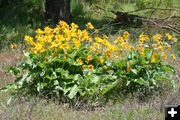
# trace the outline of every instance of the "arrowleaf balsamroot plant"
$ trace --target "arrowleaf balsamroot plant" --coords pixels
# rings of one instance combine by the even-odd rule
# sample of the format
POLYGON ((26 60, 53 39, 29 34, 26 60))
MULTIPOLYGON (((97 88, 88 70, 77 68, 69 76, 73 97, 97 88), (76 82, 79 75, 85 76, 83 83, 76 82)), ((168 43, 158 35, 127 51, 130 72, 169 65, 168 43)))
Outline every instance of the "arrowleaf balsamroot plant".
POLYGON ((124 32, 123 36, 119 36, 111 43, 108 36, 99 34, 97 29, 90 23, 86 24, 86 29, 82 30, 74 23, 70 25, 63 21, 60 21, 55 28, 46 27, 42 30, 37 28, 35 37, 29 36, 25 36, 25 41, 27 45, 27 49, 24 52, 26 60, 16 67, 11 67, 10 71, 16 78, 15 82, 4 87, 0 91, 10 90, 17 95, 39 95, 50 98, 54 97, 60 100, 73 99, 77 97, 85 98, 89 96, 105 95, 114 89, 120 86, 124 89, 130 90, 129 93, 143 88, 153 89, 157 88, 161 85, 159 81, 167 79, 166 74, 174 73, 174 69, 168 64, 165 61, 170 58, 175 60, 174 54, 171 54, 171 46, 178 40, 168 33, 168 34, 164 36, 157 34, 152 37, 149 37, 143 33, 140 35, 136 44, 132 44, 129 42, 130 36, 128 32, 124 32))

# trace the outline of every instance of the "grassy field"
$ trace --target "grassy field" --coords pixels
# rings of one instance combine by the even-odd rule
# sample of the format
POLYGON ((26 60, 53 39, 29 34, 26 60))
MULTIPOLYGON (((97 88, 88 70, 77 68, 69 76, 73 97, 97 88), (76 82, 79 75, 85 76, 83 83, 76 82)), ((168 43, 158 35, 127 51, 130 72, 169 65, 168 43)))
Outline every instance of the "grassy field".
MULTIPOLYGON (((10 103, 10 93, 6 92, 0 93, 0 119, 5 120, 72 120, 70 119, 79 120, 141 120, 163 120, 165 113, 164 109, 165 105, 176 105, 180 103, 180 46, 179 41, 174 49, 177 57, 176 61, 172 63, 176 70, 176 75, 173 76, 175 84, 175 89, 168 89, 172 87, 162 86, 162 94, 156 93, 148 98, 139 99, 139 94, 135 95, 119 96, 118 101, 114 103, 111 101, 104 105, 99 106, 97 105, 93 109, 88 105, 82 107, 80 103, 77 103, 75 108, 69 107, 69 104, 60 104, 51 100, 46 100, 36 97, 29 101, 23 98, 11 99, 10 103), (83 109, 74 109, 79 107, 83 109)), ((0 88, 5 85, 14 81, 14 77, 13 77, 7 73, 7 68, 10 66, 15 66, 23 60, 22 52, 23 44, 23 38, 25 34, 33 34, 33 30, 41 26, 45 26, 45 23, 40 24, 40 21, 34 20, 28 20, 26 13, 21 14, 25 16, 24 18, 17 15, 16 17, 12 16, 18 12, 16 7, 14 11, 10 11, 10 13, 5 13, 1 7, 0 12, 5 16, 0 21, 0 50, 1 48, 0 57, 0 88), (8 46, 12 43, 18 43, 19 49, 17 50, 10 50, 8 46), (19 19, 18 17, 23 18, 19 19)), ((90 21, 95 24, 98 28, 104 28, 101 32, 111 36, 112 38, 125 31, 129 31, 131 34, 136 35, 142 32, 149 34, 156 33, 163 33, 167 30, 152 28, 143 27, 145 28, 133 28, 118 26, 106 26, 111 19, 107 17, 114 17, 110 11, 113 10, 131 11, 135 10, 135 4, 130 2, 124 2, 120 9, 117 4, 107 3, 106 5, 103 0, 101 4, 105 5, 103 6, 93 5, 85 6, 84 11, 79 13, 84 15, 78 15, 72 19, 74 22, 83 27, 84 24, 90 21)), ((179 15, 179 13, 175 11, 174 15, 179 15)), ((139 15, 145 15, 142 11, 139 15)), ((154 14, 154 18, 158 16, 158 14, 154 14)), ((165 12, 162 16, 166 16, 165 12)), ((178 0, 177 1, 176 1, 178 6, 178 0)))

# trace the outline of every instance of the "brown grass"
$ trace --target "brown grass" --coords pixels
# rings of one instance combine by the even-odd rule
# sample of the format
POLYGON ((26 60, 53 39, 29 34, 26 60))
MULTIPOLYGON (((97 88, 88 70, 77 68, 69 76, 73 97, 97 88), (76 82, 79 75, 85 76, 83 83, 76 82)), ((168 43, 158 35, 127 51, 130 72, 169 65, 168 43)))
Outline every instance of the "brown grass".
POLYGON ((23 57, 22 56, 22 52, 19 50, 12 50, 14 51, 9 51, 1 53, 0 54, 0 78, 1 84, 0 82, 0 87, 2 87, 2 85, 6 84, 14 80, 12 76, 10 76, 7 72, 7 67, 11 66, 15 66, 16 65, 21 61, 23 57))

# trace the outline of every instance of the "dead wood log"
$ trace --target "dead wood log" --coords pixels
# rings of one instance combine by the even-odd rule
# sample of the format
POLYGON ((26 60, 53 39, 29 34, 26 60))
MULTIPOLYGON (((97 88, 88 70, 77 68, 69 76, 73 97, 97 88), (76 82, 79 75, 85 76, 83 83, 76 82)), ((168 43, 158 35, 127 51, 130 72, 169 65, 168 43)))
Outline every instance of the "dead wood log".
POLYGON ((116 15, 115 22, 120 24, 121 25, 135 25, 140 27, 141 25, 145 25, 158 28, 157 27, 170 30, 178 34, 179 36, 180 34, 180 17, 178 16, 171 16, 164 18, 157 18, 145 17, 136 15, 126 12, 119 12, 121 11, 116 12, 112 11, 112 13, 114 13, 116 15))
POLYGON ((115 23, 116 22, 117 22, 122 25, 127 25, 125 26, 129 25, 133 25, 140 26, 142 25, 142 21, 140 16, 132 14, 125 12, 121 12, 117 11, 119 12, 110 11, 116 15, 115 23))

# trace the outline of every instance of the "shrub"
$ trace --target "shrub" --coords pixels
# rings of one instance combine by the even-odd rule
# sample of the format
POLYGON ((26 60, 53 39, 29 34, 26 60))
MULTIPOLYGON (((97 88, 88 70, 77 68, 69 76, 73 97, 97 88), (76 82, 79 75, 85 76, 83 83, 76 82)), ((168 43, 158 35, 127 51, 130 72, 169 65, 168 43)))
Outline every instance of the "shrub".
MULTIPOLYGON (((92 95, 99 92, 105 94, 106 89, 117 79, 113 76, 104 69, 104 65, 109 64, 107 57, 105 53, 101 53, 101 49, 107 49, 106 53, 111 54, 107 51, 112 48, 111 47, 109 42, 105 38, 95 37, 90 37, 88 30, 80 30, 76 24, 72 23, 70 26, 61 20, 58 26, 54 29, 47 27, 43 30, 40 29, 36 30, 36 34, 35 39, 29 36, 25 36, 25 40, 28 45, 28 51, 24 52, 26 59, 26 61, 17 67, 10 70, 16 77, 16 82, 7 87, 15 89, 18 94, 40 95, 44 95, 50 97, 58 97, 59 99, 63 99, 67 97, 71 99, 76 95, 85 96, 92 95), (104 41, 107 43, 103 43, 104 48, 100 48, 100 43, 104 41), (99 42, 92 42, 97 41, 99 42)), ((92 32, 94 28, 91 23, 88 23, 87 26, 92 32)), ((106 69, 111 66, 107 65, 106 69)), ((95 32, 98 30, 93 31, 95 32)))
MULTIPOLYGON (((119 37, 114 43, 119 42, 120 47, 124 48, 121 51, 125 50, 125 52, 128 55, 124 57, 124 59, 119 61, 115 63, 118 78, 122 78, 123 82, 124 81, 122 86, 127 88, 125 89, 131 92, 139 90, 143 90, 145 92, 155 90, 159 87, 162 80, 170 80, 172 79, 168 77, 170 72, 171 73, 175 73, 175 71, 172 66, 164 62, 168 60, 168 54, 169 56, 172 50, 171 45, 167 42, 171 42, 171 44, 177 42, 177 39, 169 34, 168 32, 164 38, 162 35, 158 34, 154 35, 151 39, 146 35, 143 32, 139 37, 138 44, 131 46, 129 45, 128 41, 124 42, 125 38, 129 38, 124 36, 123 37, 119 37)), ((175 61, 175 57, 174 54, 171 54, 171 59, 175 61)))
MULTIPOLYGON (((163 59, 166 60, 168 56, 166 50, 171 51, 171 46, 168 42, 174 43, 178 40, 169 34, 167 34, 164 38, 159 34, 154 35, 152 39, 151 39, 143 33, 139 37, 138 44, 133 45, 128 42, 129 38, 129 33, 125 32, 111 43, 107 35, 98 35, 98 30, 90 23, 86 24, 87 28, 83 30, 79 29, 77 25, 73 23, 69 25, 61 20, 55 28, 45 27, 44 30, 38 29, 37 28, 35 37, 25 36, 25 41, 27 45, 27 49, 24 53, 26 60, 21 64, 19 66, 10 68, 10 72, 16 76, 16 81, 13 83, 1 89, 2 90, 8 90, 13 89, 14 94, 27 95, 38 95, 50 98, 55 97, 62 101, 64 101, 78 97, 83 97, 87 98, 91 96, 98 96, 105 95, 115 88, 121 87, 132 92, 139 89, 146 88, 153 89, 158 87, 160 80, 166 80, 168 72, 174 73, 174 69, 169 65, 164 64, 163 59)), ((171 56, 174 60, 175 58, 173 54, 171 56)))

